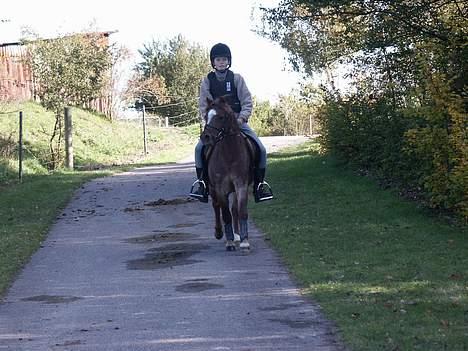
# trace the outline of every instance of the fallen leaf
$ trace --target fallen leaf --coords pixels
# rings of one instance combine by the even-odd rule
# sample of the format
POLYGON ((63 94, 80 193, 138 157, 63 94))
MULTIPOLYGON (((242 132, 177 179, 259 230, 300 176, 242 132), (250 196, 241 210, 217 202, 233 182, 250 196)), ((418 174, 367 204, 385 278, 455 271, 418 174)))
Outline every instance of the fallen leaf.
POLYGON ((451 280, 459 280, 463 279, 463 276, 461 274, 455 273, 453 274, 451 274, 450 277, 451 280))

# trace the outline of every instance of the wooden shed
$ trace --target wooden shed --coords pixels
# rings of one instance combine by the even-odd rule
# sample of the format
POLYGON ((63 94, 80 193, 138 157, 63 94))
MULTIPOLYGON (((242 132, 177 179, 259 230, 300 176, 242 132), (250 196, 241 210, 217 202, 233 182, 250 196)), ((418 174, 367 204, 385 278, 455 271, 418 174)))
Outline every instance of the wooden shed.
POLYGON ((26 47, 17 41, 16 43, 0 43, 0 101, 20 100, 19 101, 35 99, 33 77, 30 69, 24 61, 27 53, 26 47))
MULTIPOLYGON (((33 75, 29 66, 25 60, 27 53, 27 48, 22 42, 12 42, 10 43, 0 43, 0 101, 13 101, 38 100, 35 90, 36 88, 33 75)), ((113 95, 111 91, 104 91, 102 96, 89 102, 86 107, 111 117, 113 113, 112 100, 113 95)), ((108 45, 108 36, 115 32, 101 32, 98 34, 102 35, 104 45, 108 45)))

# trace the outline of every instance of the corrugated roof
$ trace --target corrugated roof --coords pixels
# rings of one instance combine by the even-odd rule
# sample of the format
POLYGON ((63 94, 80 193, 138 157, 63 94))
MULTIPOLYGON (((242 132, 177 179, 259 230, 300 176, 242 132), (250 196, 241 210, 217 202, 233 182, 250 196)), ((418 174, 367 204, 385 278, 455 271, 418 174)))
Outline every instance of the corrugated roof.
MULTIPOLYGON (((7 40, 3 40, 3 43, 0 38, 0 47, 13 46, 18 45, 22 45, 21 39, 17 38, 18 39, 7 40)), ((109 37, 110 35, 119 32, 116 30, 112 30, 114 31, 91 32, 87 33, 80 33, 70 34, 70 36, 77 35, 81 35, 79 34, 85 35, 100 34, 106 37, 109 37)), ((51 38, 40 38, 43 39, 56 39, 53 37, 51 38)))

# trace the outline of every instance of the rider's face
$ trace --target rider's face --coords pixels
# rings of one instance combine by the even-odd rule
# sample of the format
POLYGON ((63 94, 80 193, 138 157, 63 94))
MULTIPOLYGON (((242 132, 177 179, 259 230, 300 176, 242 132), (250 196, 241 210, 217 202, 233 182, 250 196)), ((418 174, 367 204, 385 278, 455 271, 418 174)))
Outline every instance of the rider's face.
POLYGON ((226 70, 229 63, 229 61, 227 57, 215 57, 214 60, 214 65, 215 69, 219 71, 223 71, 226 70))

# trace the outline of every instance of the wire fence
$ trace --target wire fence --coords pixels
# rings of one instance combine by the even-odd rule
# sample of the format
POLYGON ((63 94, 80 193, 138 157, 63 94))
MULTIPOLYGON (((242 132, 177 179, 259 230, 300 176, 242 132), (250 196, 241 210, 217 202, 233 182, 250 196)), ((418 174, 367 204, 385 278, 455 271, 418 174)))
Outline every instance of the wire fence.
MULTIPOLYGON (((10 163, 10 169, 13 162, 18 164, 19 179, 22 180, 22 166, 24 160, 34 160, 34 163, 40 165, 49 170, 54 168, 57 164, 57 160, 61 156, 44 146, 38 149, 31 145, 27 139, 23 141, 23 134, 27 135, 32 132, 37 134, 38 130, 32 131, 27 129, 23 130, 23 112, 19 109, 14 110, 0 111, 0 120, 7 117, 8 123, 6 128, 0 129, 0 156, 4 158, 4 162, 10 163)), ((200 122, 197 109, 193 109, 173 116, 164 117, 150 112, 143 117, 143 110, 138 114, 137 118, 123 119, 121 121, 134 122, 134 128, 142 128, 142 137, 146 144, 147 133, 146 129, 147 123, 153 128, 177 128, 200 122), (181 120, 180 119, 189 115, 189 117, 181 120)), ((59 148, 60 153, 65 151, 61 140, 59 148)), ((5 168, 0 167, 0 171, 6 172, 5 168)), ((43 130, 42 133, 50 134, 43 130)), ((26 120, 29 116, 24 116, 26 120)), ((3 174, 0 174, 1 179, 3 174)))

